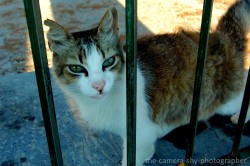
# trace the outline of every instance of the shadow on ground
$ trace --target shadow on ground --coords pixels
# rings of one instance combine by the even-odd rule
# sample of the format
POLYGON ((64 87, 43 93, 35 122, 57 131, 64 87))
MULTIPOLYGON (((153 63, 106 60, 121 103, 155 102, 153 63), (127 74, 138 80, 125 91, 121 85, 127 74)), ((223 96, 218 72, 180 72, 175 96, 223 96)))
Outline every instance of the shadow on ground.
MULTIPOLYGON (((50 162, 44 127, 37 90, 35 78, 35 74, 33 72, 16 75, 1 76, 0 83, 0 127, 1 131, 0 144, 0 166, 49 166, 50 162)), ((57 87, 52 78, 53 91, 58 125, 61 143, 64 166, 73 166, 90 165, 97 166, 102 165, 106 166, 119 165, 122 155, 122 143, 120 138, 110 133, 96 131, 86 128, 81 128, 74 119, 67 105, 64 97, 62 93, 57 87)), ((196 140, 194 159, 213 159, 226 154, 230 152, 233 140, 233 136, 235 129, 235 125, 232 125, 227 117, 216 116, 206 123, 200 123, 196 140)), ((164 164, 175 166, 177 161, 183 160, 185 156, 185 151, 187 131, 184 126, 172 132, 162 139, 159 139, 156 144, 156 152, 152 160, 148 160, 146 165, 162 165, 164 161, 169 163, 164 164)), ((249 132, 250 127, 249 122, 246 126, 242 139, 241 148, 249 145, 250 139, 249 132)), ((242 163, 242 166, 248 166, 250 163, 242 163)))

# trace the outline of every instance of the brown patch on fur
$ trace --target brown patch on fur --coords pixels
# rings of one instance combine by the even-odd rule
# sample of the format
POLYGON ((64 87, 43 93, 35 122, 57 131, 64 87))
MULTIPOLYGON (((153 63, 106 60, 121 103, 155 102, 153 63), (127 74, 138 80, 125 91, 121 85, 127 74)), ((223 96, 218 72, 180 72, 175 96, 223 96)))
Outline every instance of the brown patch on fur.
MULTIPOLYGON (((182 30, 176 33, 144 37, 138 40, 138 56, 140 65, 146 78, 149 78, 151 85, 146 85, 146 89, 152 109, 152 117, 156 123, 160 124, 164 122, 168 124, 180 125, 189 123, 193 93, 194 79, 196 67, 197 56, 199 37, 199 33, 185 30, 182 30)), ((228 13, 234 13, 230 10, 239 10, 236 3, 221 20, 216 31, 211 33, 208 45, 208 51, 203 84, 203 90, 200 105, 199 120, 205 120, 214 115, 218 106, 227 102, 232 97, 242 90, 244 82, 244 61, 246 57, 245 52, 246 39, 245 38, 248 29, 244 29, 241 21, 235 21, 236 16, 228 13), (223 28, 225 24, 227 27, 223 28)))
MULTIPOLYGON (((193 93, 194 79, 196 67, 197 53, 198 45, 197 41, 198 35, 197 33, 188 32, 184 33, 180 33, 143 38, 138 41, 138 55, 140 60, 148 69, 144 68, 144 73, 150 73, 153 78, 153 84, 148 89, 150 99, 150 103, 153 110, 153 119, 158 123, 166 122, 169 124, 184 124, 189 122, 193 93)), ((242 88, 244 77, 243 60, 244 56, 237 51, 226 37, 214 33, 210 35, 209 47, 204 78, 203 92, 201 99, 201 109, 199 119, 206 119, 212 116, 219 105, 224 103, 242 88)))

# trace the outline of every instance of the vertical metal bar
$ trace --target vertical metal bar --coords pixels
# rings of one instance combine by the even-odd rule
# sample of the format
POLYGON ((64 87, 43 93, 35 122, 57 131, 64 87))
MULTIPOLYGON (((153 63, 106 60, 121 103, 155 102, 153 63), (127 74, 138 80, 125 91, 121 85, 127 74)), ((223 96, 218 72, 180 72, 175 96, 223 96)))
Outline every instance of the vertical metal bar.
POLYGON ((126 81, 127 89, 126 93, 127 97, 127 165, 130 166, 135 166, 136 160, 136 99, 137 71, 137 54, 136 56, 137 48, 137 1, 135 0, 126 0, 126 81))
POLYGON ((250 96, 250 72, 249 70, 245 90, 244 95, 241 108, 240 114, 238 122, 236 129, 236 132, 232 148, 231 156, 234 158, 236 158, 238 157, 239 149, 242 133, 244 129, 244 126, 247 113, 249 104, 250 96))
POLYGON ((198 55, 196 70, 195 80, 194 87, 193 98, 191 116, 190 122, 189 127, 190 125, 190 133, 187 147, 186 156, 186 161, 191 161, 191 158, 193 154, 193 152, 195 140, 197 125, 197 116, 199 108, 201 92, 202 83, 203 79, 204 68, 206 59, 207 48, 209 36, 209 31, 212 12, 213 0, 204 0, 203 10, 201 26, 200 38, 199 42, 198 55))
POLYGON ((32 50, 33 57, 38 88, 41 105, 46 133, 48 145, 49 150, 51 159, 51 164, 56 166, 59 165, 59 166, 63 165, 62 157, 59 138, 58 132, 55 112, 53 99, 53 95, 51 86, 50 75, 48 67, 45 44, 44 40, 42 24, 41 17, 39 2, 38 0, 23 0, 24 4, 26 15, 30 39, 32 50))

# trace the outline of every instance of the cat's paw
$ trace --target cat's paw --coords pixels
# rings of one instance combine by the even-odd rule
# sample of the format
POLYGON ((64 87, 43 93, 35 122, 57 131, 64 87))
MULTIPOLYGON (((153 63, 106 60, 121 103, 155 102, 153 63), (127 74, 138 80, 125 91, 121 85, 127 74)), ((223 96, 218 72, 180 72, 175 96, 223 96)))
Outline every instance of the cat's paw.
MULTIPOLYGON (((233 115, 232 115, 230 119, 233 124, 238 124, 238 123, 240 112, 237 113, 233 115)), ((245 123, 249 121, 250 119, 250 112, 249 109, 246 117, 245 123)))
POLYGON ((122 162, 121 166, 127 166, 127 161, 122 161, 122 162))
POLYGON ((239 113, 235 113, 237 114, 232 115, 230 119, 233 124, 237 124, 238 122, 239 117, 239 113))
POLYGON ((121 162, 121 166, 127 166, 127 157, 128 156, 124 155, 122 161, 121 162))

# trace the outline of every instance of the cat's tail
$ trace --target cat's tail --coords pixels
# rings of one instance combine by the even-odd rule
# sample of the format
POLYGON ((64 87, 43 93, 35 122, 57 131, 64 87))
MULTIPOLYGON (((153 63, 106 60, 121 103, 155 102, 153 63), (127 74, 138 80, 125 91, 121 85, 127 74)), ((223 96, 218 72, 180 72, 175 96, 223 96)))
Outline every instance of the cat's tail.
POLYGON ((246 36, 250 29, 250 0, 239 0, 230 7, 226 13, 221 19, 216 29, 217 30, 227 35, 231 40, 231 41, 235 43, 238 50, 240 50, 244 49, 246 40, 246 36))

